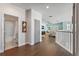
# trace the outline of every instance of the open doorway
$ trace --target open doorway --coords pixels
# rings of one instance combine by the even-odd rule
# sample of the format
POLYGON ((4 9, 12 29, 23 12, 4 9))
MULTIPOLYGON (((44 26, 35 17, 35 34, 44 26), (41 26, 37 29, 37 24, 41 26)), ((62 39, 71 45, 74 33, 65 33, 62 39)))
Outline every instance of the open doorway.
POLYGON ((5 14, 4 17, 4 50, 6 50, 16 47, 18 47, 18 17, 13 16, 5 14))

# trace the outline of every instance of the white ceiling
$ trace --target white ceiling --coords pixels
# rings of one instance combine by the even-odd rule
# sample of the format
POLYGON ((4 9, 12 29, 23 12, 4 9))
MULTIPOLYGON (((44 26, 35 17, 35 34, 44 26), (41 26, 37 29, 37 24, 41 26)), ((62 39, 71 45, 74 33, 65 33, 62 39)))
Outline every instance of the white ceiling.
MULTIPOLYGON (((72 7, 71 9, 72 5, 71 3, 14 3, 16 4, 12 4, 22 8, 27 9, 32 8, 39 12, 43 15, 43 20, 50 21, 50 22, 54 22, 59 21, 60 18, 64 13, 64 15, 71 15, 72 13, 72 9, 71 11, 72 7), (48 10, 47 8, 46 10, 46 6, 49 6, 48 10), (54 16, 50 18, 49 16, 54 16), (60 15, 61 15, 61 16, 60 16, 60 15)), ((66 18, 67 18, 67 17, 66 16, 66 18)))

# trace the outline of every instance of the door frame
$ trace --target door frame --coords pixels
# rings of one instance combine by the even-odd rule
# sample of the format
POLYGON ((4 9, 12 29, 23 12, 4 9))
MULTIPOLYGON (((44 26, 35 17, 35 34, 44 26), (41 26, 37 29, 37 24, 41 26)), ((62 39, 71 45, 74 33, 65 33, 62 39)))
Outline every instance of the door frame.
MULTIPOLYGON (((4 53, 6 51, 5 46, 5 17, 6 15, 9 16, 17 18, 17 21, 16 19, 17 23, 18 23, 18 17, 16 16, 11 15, 7 14, 4 14, 4 53)), ((18 41, 19 37, 18 35, 17 44, 17 48, 18 46, 18 41)), ((19 30, 19 25, 17 24, 18 28, 19 30)), ((19 34, 19 31, 18 32, 19 34)), ((8 50, 8 49, 7 48, 7 50, 8 50)))
POLYGON ((72 12, 74 12, 74 26, 75 30, 74 28, 75 32, 74 30, 75 34, 74 32, 75 36, 74 40, 75 38, 74 43, 74 48, 73 46, 74 52, 74 56, 79 56, 79 3, 74 3, 74 9, 76 9, 72 12))
POLYGON ((79 29, 78 31, 79 27, 79 19, 78 15, 79 17, 78 11, 79 13, 78 9, 79 5, 78 7, 79 3, 73 3, 73 15, 72 19, 73 23, 73 56, 78 56, 79 48, 79 36, 78 38, 79 34, 79 29))
POLYGON ((39 21, 40 23, 40 38, 39 42, 37 42, 38 44, 41 40, 41 21, 37 19, 34 19, 34 44, 36 44, 35 39, 35 21, 39 21))

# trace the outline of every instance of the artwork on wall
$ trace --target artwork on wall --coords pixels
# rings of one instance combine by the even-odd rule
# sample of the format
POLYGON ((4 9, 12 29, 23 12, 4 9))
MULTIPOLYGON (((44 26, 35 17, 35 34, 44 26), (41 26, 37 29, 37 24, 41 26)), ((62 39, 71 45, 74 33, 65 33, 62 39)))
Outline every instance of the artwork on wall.
POLYGON ((27 22, 26 21, 22 21, 22 32, 27 32, 27 22))

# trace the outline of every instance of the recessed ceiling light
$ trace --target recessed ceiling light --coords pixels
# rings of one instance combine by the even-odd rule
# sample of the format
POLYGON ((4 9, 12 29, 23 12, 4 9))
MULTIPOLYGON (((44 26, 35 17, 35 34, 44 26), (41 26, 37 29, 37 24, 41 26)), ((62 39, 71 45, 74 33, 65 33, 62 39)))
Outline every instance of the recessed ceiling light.
POLYGON ((50 6, 46 6, 47 10, 49 7, 50 6))
POLYGON ((53 16, 48 16, 51 17, 53 16))

